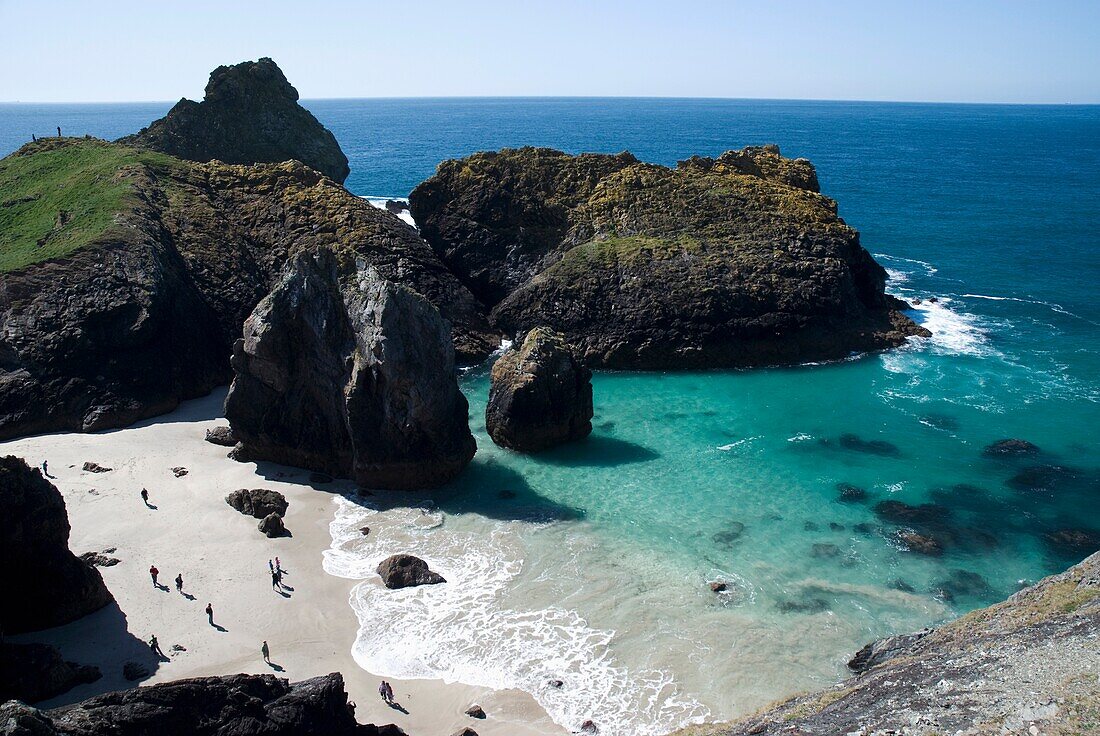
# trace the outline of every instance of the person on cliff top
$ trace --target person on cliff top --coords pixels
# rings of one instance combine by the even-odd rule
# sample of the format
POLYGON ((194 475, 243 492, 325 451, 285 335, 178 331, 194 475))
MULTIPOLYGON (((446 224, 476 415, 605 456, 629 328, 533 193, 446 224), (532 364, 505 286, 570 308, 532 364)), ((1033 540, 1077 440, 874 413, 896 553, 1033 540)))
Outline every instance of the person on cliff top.
POLYGON ((149 573, 151 577, 153 584, 155 588, 160 588, 158 580, 159 570, 153 564, 149 569, 149 573))

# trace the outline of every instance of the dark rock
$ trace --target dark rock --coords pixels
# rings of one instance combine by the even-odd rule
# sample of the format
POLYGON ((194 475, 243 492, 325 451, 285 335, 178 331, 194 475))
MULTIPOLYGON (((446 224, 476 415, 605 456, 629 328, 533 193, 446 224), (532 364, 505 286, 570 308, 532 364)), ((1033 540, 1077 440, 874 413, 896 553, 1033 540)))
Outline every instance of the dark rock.
POLYGON ((840 550, 837 545, 828 543, 815 543, 812 547, 812 556, 815 558, 832 558, 836 557, 840 554, 840 550))
POLYGON ((711 591, 715 593, 720 593, 728 591, 728 584, 723 581, 712 581, 709 585, 711 591))
POLYGON ((868 495, 865 489, 846 483, 838 483, 836 487, 839 492, 839 501, 846 503, 851 503, 862 502, 866 500, 868 495))
POLYGON ((124 679, 131 682, 143 679, 150 675, 149 669, 145 665, 138 662, 129 661, 124 664, 122 672, 124 679))
POLYGON ((205 436, 205 441, 217 445, 229 447, 234 447, 237 443, 237 439, 233 433, 231 428, 227 426, 219 426, 206 431, 205 436))
POLYGON ((403 212, 408 211, 409 207, 407 203, 405 202, 389 199, 384 204, 386 210, 394 214, 399 214, 403 212))
POLYGON ((99 473, 109 472, 113 469, 111 468, 101 466, 94 462, 87 461, 82 465, 82 470, 86 472, 99 473))
POLYGON ((176 478, 186 476, 189 472, 187 468, 183 467, 174 467, 170 470, 176 478))
POLYGON ((793 363, 842 358, 854 351, 882 349, 903 343, 907 335, 929 334, 901 314, 899 302, 884 294, 885 272, 859 244, 858 233, 837 217, 835 202, 815 192, 812 164, 782 158, 774 148, 728 152, 716 160, 695 159, 676 169, 642 163, 630 154, 573 156, 547 149, 527 148, 475 155, 444 163, 410 195, 411 212, 426 239, 454 273, 487 306, 496 325, 513 335, 543 325, 563 333, 590 366, 664 369, 793 363))
POLYGON ((985 599, 991 598, 995 593, 987 581, 980 575, 971 571, 955 569, 951 571, 947 579, 936 582, 931 586, 931 591, 950 603, 958 598, 985 599))
POLYGON ((370 527, 368 526, 364 526, 359 529, 362 536, 366 536, 369 535, 370 531, 370 527))
POLYGON ((119 564, 120 559, 98 552, 90 551, 80 555, 78 558, 86 564, 98 567, 110 567, 119 564))
POLYGON ((985 447, 982 454, 986 457, 999 458, 1013 458, 1034 456, 1040 454, 1040 447, 1028 441, 1020 439, 1001 439, 985 447))
POLYGON ((1089 555, 1100 550, 1100 532, 1091 529, 1077 528, 1064 528, 1043 534, 1043 541, 1053 550, 1059 554, 1071 557, 1080 557, 1089 555))
POLYGON ((4 564, 6 594, 0 607, 0 628, 6 635, 54 627, 73 621, 112 603, 113 599, 97 569, 79 559, 69 550, 68 543, 70 530, 64 501, 60 492, 22 459, 11 455, 0 458, 0 557, 4 564))
POLYGON ((1026 467, 1009 479, 1005 481, 1005 485, 1022 492, 1042 492, 1053 493, 1062 489, 1071 482, 1078 479, 1080 471, 1064 466, 1046 464, 1026 467))
POLYGON ((880 519, 891 523, 916 527, 929 527, 943 524, 950 516, 950 509, 934 504, 911 505, 895 500, 886 500, 875 505, 874 512, 880 519))
MULTIPOLYGON (((3 733, 15 736, 127 736, 312 736, 403 736, 404 732, 395 726, 358 725, 350 709, 341 675, 334 673, 292 684, 270 675, 236 675, 187 679, 96 696, 75 705, 43 714, 28 708, 16 714, 19 722, 38 729, 3 733)), ((5 704, 4 718, 10 723, 9 709, 5 704)))
POLYGON ((503 447, 530 452, 586 437, 592 431, 593 402, 590 372, 573 353, 560 334, 541 327, 530 330, 518 346, 506 350, 492 367, 490 391, 485 413, 487 431, 495 443, 503 447))
POLYGON ((430 570, 426 562, 414 556, 405 554, 399 554, 388 557, 378 564, 377 571, 387 588, 394 589, 424 585, 438 584, 447 582, 441 575, 430 570))
POLYGON ((581 728, 581 732, 590 734, 594 734, 598 732, 598 728, 596 724, 591 720, 587 720, 582 723, 581 728))
POLYGON ((803 525, 803 530, 809 532, 814 532, 818 531, 820 527, 816 522, 812 521, 806 521, 803 525))
POLYGON ((17 644, 0 641, 0 702, 16 698, 29 704, 48 699, 66 692, 78 685, 94 682, 102 676, 98 668, 88 665, 81 665, 66 661, 55 647, 39 643, 17 644))
POLYGON ((836 522, 830 522, 829 527, 831 531, 842 531, 846 528, 844 525, 836 522))
POLYGON ((856 523, 852 528, 854 532, 864 535, 868 535, 872 534, 876 531, 876 527, 874 524, 867 522, 856 523))
POLYGON ((235 377, 225 402, 225 413, 247 456, 345 477, 372 488, 415 489, 439 485, 453 479, 473 457, 477 445, 469 429, 467 401, 458 388, 454 367, 454 355, 447 324, 427 299, 382 278, 369 267, 341 278, 336 256, 326 251, 294 257, 275 289, 262 300, 245 323, 244 338, 235 342, 232 360, 235 377))
POLYGON ((273 538, 290 535, 284 524, 282 516, 278 513, 272 512, 263 518, 258 525, 258 529, 268 537, 273 538))
POLYGON ((908 593, 914 593, 915 589, 907 582, 901 579, 895 579, 889 583, 889 587, 892 589, 908 593))
POLYGON ((745 525, 737 521, 731 521, 726 523, 724 529, 712 535, 712 541, 721 546, 725 547, 729 547, 739 540, 745 529, 745 525))
POLYGON ((920 554, 930 556, 938 556, 942 555, 944 550, 943 545, 939 540, 933 537, 919 533, 910 529, 902 529, 897 532, 896 536, 899 542, 903 544, 909 551, 920 554))
POLYGON ((348 161, 332 133, 322 126, 311 113, 297 103, 298 93, 271 59, 262 57, 258 62, 244 62, 231 66, 220 66, 211 73, 202 103, 181 99, 165 117, 154 122, 137 134, 120 139, 120 143, 148 148, 193 161, 205 162, 215 160, 231 164, 275 163, 290 160, 300 161, 342 184, 350 172, 348 161))
POLYGON ((881 440, 866 440, 852 433, 847 433, 840 435, 838 442, 841 447, 847 450, 888 457, 896 457, 901 455, 900 449, 892 443, 881 440))
POLYGON ((475 704, 470 707, 465 711, 465 715, 475 718, 480 719, 486 719, 486 713, 480 706, 475 704))
POLYGON ((918 632, 884 638, 866 645, 847 663, 847 667, 854 672, 862 673, 890 659, 904 654, 911 649, 912 645, 919 641, 933 632, 932 628, 926 628, 918 632))
POLYGON ((239 489, 226 496, 225 502, 241 513, 256 518, 261 519, 273 513, 285 516, 289 505, 284 496, 279 492, 267 489, 239 489))
POLYGON ((465 727, 451 735, 453 736, 478 736, 476 731, 468 727, 465 727))
POLYGON ((562 688, 564 684, 563 680, 557 679, 550 679, 547 684, 551 687, 558 689, 562 688))

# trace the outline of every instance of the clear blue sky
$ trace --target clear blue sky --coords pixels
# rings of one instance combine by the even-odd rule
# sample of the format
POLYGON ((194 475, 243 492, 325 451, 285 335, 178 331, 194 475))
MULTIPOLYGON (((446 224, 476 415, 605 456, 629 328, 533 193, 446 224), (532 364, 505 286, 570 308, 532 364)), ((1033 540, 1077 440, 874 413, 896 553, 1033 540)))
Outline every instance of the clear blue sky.
POLYGON ((0 0, 0 101, 131 101, 200 98, 209 70, 220 64, 271 55, 305 98, 400 96, 538 95, 685 96, 993 102, 1100 102, 1100 0, 910 0, 767 0, 602 2, 598 0, 520 0, 341 2, 336 0, 243 2, 195 0, 18 0, 0 0))

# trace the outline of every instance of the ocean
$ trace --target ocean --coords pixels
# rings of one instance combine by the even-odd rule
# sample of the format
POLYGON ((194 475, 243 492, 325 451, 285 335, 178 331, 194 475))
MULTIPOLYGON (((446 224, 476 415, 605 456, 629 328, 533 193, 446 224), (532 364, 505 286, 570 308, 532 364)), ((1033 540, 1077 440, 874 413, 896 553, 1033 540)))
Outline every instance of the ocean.
MULTIPOLYGON (((462 374, 479 452, 461 480, 442 492, 336 500, 325 570, 358 581, 350 598, 361 625, 353 652, 360 665, 382 676, 439 678, 530 691, 556 721, 572 729, 592 717, 604 734, 659 734, 702 719, 729 719, 796 691, 825 686, 846 676, 845 661, 869 639, 935 624, 997 600, 1083 556, 1050 542, 1059 529, 1100 529, 1100 303, 1093 294, 1100 277, 1100 107, 967 105, 733 100, 531 99, 320 100, 303 102, 336 136, 351 161, 348 189, 363 196, 403 197, 443 159, 505 146, 544 145, 571 151, 630 152, 660 165, 752 144, 778 143, 784 154, 813 160, 823 189, 890 275, 888 291, 918 303, 911 314, 934 333, 897 350, 832 364, 727 372, 595 374, 595 432, 587 441, 528 458, 495 447, 484 431, 487 365, 462 374), (394 592, 372 580, 376 561, 397 550, 418 553, 449 579, 448 585, 394 592), (938 557, 906 552, 880 505, 885 500, 917 505, 948 542, 938 557), (1001 438, 1023 438, 1040 446, 1039 455, 1021 459, 986 458, 983 447, 1001 438), (866 491, 862 501, 841 501, 846 485, 866 491), (711 592, 711 581, 727 582, 726 593, 711 592)), ((118 137, 165 113, 168 102, 126 105, 0 105, 0 153, 6 154, 37 133, 118 137)))

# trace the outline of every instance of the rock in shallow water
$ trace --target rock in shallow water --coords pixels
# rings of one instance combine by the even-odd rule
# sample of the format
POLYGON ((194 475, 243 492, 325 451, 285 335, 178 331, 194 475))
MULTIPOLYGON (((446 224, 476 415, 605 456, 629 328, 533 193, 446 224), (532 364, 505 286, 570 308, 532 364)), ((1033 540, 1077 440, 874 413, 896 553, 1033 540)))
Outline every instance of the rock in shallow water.
POLYGON ((519 451, 532 452, 588 436, 592 429, 593 404, 591 373, 574 354, 560 333, 540 327, 529 331, 518 347, 512 346, 492 366, 490 391, 485 413, 487 431, 496 444, 519 451))
POLYGON ((238 459, 274 461, 347 478, 371 488, 414 489, 439 485, 453 479, 472 458, 477 447, 468 425, 468 405, 457 384, 449 328, 432 305, 419 295, 385 280, 370 268, 357 269, 342 278, 335 255, 328 251, 294 257, 273 291, 262 300, 245 323, 243 338, 235 342, 232 363, 235 376, 225 403, 225 412, 240 443, 238 459))
POLYGON ((429 585, 445 583, 445 578, 429 569, 425 561, 412 555, 404 554, 399 554, 388 557, 378 564, 377 571, 387 588, 394 589, 424 585, 429 585))

